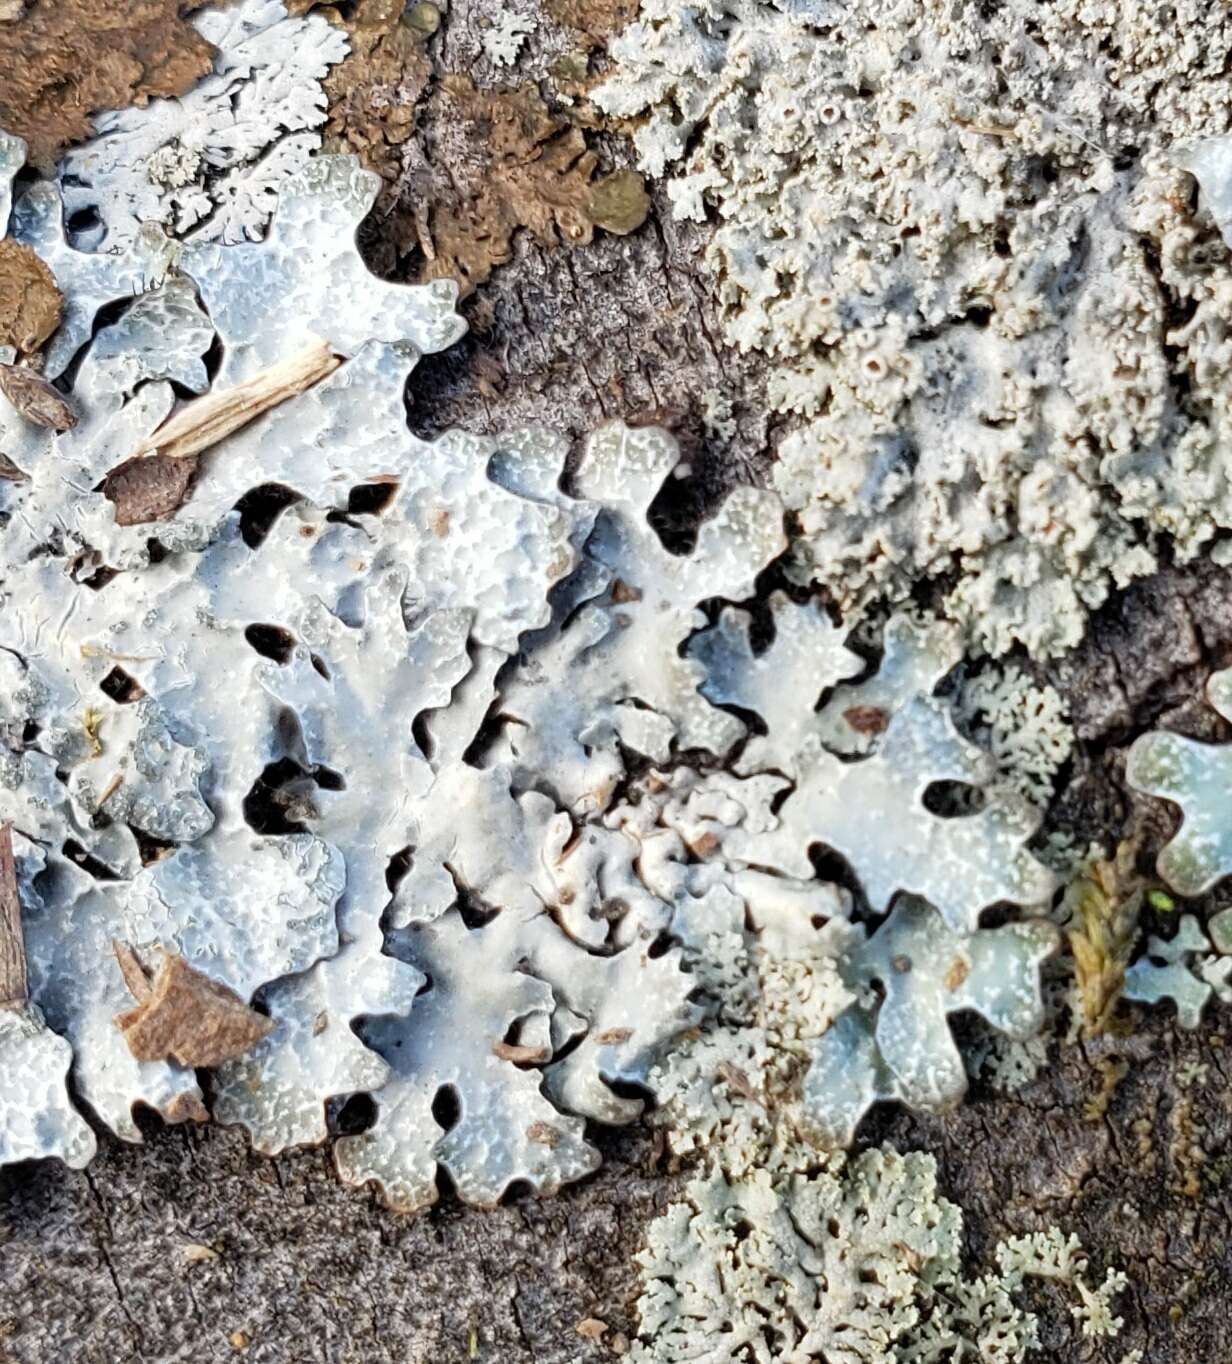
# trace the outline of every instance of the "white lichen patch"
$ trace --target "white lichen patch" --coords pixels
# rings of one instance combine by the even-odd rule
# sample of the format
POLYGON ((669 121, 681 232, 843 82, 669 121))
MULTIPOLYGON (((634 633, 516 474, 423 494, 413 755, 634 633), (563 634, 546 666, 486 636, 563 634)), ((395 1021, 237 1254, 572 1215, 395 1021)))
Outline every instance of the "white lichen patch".
POLYGON ((72 1046, 47 1028, 38 1007, 28 1005, 0 1009, 0 1092, 6 1099, 0 1106, 0 1166, 30 1159, 57 1157, 73 1168, 84 1167, 94 1155, 96 1144, 93 1132, 71 1105, 65 1083, 72 1060, 72 1046))
MULTIPOLYGON (((731 612, 694 647, 706 668, 706 695, 759 713, 768 733, 751 738, 736 763, 737 772, 754 778, 776 776, 778 801, 756 825, 701 819, 729 859, 807 879, 813 872, 809 849, 822 842, 848 859, 874 909, 885 910, 897 892, 908 891, 932 901, 958 933, 976 928, 981 910, 996 901, 1043 904, 1054 887, 1050 873, 1025 850, 1039 817, 1015 794, 989 790, 995 770, 988 755, 960 737, 945 706, 918 691, 892 711, 885 703, 872 708, 880 736, 873 751, 853 761, 828 750, 824 739, 836 729, 833 720, 819 724, 815 708, 824 689, 856 673, 858 660, 840 644, 841 634, 811 611, 777 601, 775 643, 760 657, 751 651, 748 618, 731 612), (939 782, 958 782, 982 792, 984 803, 962 817, 937 814, 926 803, 928 788, 939 782), (813 672, 791 665, 797 642, 816 659, 813 672)), ((846 707, 844 717, 870 713, 870 707, 846 707)))
POLYGON ((961 935, 953 932, 931 906, 905 896, 867 942, 840 962, 844 982, 858 999, 812 1047, 812 1063, 804 1080, 803 1105, 806 1118, 827 1145, 838 1147, 850 1144, 858 1121, 873 1103, 890 1099, 937 1110, 957 1103, 966 1091, 967 1077, 962 1058, 949 1032, 948 1015, 964 1010, 975 1011, 1002 1033, 1024 1040, 1039 1030, 1045 1017, 1040 987, 1040 964, 1057 949, 1058 934, 1052 924, 1037 919, 961 935))
MULTIPOLYGON (((58 436, 4 412, 0 443, 21 477, 0 483, 0 817, 17 828, 33 1003, 73 1052, 75 1088, 114 1133, 137 1141, 136 1103, 175 1121, 206 1116, 196 1073, 174 1062, 137 1060, 114 1019, 133 1003, 113 940, 150 968, 166 954, 269 1015, 269 1031, 211 1078, 215 1118, 243 1126, 264 1153, 326 1139, 332 1111, 354 1094, 371 1094, 372 1122, 334 1148, 341 1177, 403 1210, 432 1203, 445 1175, 467 1200, 491 1206, 518 1183, 546 1193, 593 1170, 600 1157, 585 1125, 636 1120, 649 1092, 678 1152, 731 1144, 741 1177, 817 1135, 841 1142, 879 1098, 938 1108, 959 1099, 965 1082, 947 1016, 965 1008, 1017 1039, 1040 1023, 1039 968, 1054 934, 1035 920, 980 928, 986 907, 1041 905, 1053 882, 1027 849, 1037 815, 998 782, 995 760, 960 735, 937 688, 959 657, 956 627, 901 614, 856 641, 817 603, 755 598, 759 578, 789 546, 778 493, 739 487, 702 520, 690 550, 670 551, 650 515, 681 454, 665 431, 613 422, 593 433, 572 461, 566 441, 538 431, 416 439, 407 428, 404 394, 418 358, 463 334, 453 283, 413 287, 375 280, 355 246, 377 182, 350 158, 320 156, 284 180, 264 238, 173 244, 155 221, 144 222, 123 254, 81 252, 66 240, 56 186, 36 181, 13 209, 18 232, 63 265, 67 320, 48 361, 79 422, 58 436), (325 343, 325 374, 177 464, 154 435, 198 393, 217 400, 296 356, 311 335, 325 343), (188 469, 173 498, 147 519, 119 515, 115 478, 188 469), (847 859, 852 893, 817 876, 819 846, 847 859), (939 814, 929 791, 940 782, 964 785, 971 807, 939 814), (853 903, 885 921, 874 931, 851 921, 853 903)), ((46 1145, 74 1150, 68 1102, 46 1145)), ((227 22, 274 12, 249 0, 227 22)))
POLYGON ((483 38, 483 50, 489 61, 496 67, 508 67, 516 63, 528 38, 538 26, 533 18, 510 7, 503 7, 493 19, 483 38))
POLYGON ((191 22, 216 51, 214 72, 177 99, 154 100, 148 106, 95 115, 96 137, 68 154, 61 165, 66 213, 93 217, 92 225, 78 234, 75 245, 117 253, 131 247, 145 224, 155 224, 173 235, 231 243, 260 238, 288 178, 304 168, 321 141, 315 129, 325 120, 327 100, 320 81, 348 51, 346 33, 317 13, 290 17, 280 0, 243 0, 236 5, 202 10, 191 22))
MULTIPOLYGON (((16 826, 33 1001, 73 1051, 75 1084, 102 1120, 125 1139, 140 1139, 131 1109, 142 1102, 172 1121, 205 1114, 193 1071, 134 1058, 114 1021, 133 1001, 111 944, 117 939, 149 966, 168 952, 246 1001, 260 998, 274 1023, 267 1037, 217 1075, 217 1116, 246 1126, 265 1152, 324 1138, 329 1100, 385 1086, 371 1140, 384 1154, 339 1152, 354 1178, 378 1178, 390 1203, 427 1202, 441 1162, 469 1198, 492 1203, 520 1177, 548 1190, 593 1168, 599 1156, 582 1135, 583 1120, 630 1121, 641 1109, 619 1086, 645 1083, 662 1046, 696 1018, 678 951, 650 952, 673 910, 638 879, 633 837, 601 826, 588 832, 539 790, 515 791, 508 768, 463 763, 496 696, 496 675, 533 633, 551 628, 550 591, 571 575, 584 583, 647 571, 648 611, 670 602, 682 642, 715 573, 737 595, 784 542, 775 498, 739 494, 709 528, 696 571, 656 584, 652 571, 668 561, 644 519, 650 496, 677 461, 667 437, 617 430, 596 441, 589 501, 559 492, 567 446, 544 433, 415 441, 406 429, 403 388, 419 354, 448 344, 463 332, 451 283, 415 288, 380 283, 360 263, 354 236, 376 182, 346 158, 318 158, 286 186, 272 230, 261 243, 165 253, 157 288, 117 257, 79 253, 62 239, 56 187, 39 181, 16 204, 16 222, 39 227, 65 261, 71 322, 59 369, 84 348, 64 386, 80 420, 61 436, 4 414, 5 448, 23 477, 6 483, 6 556, 0 568, 0 816, 16 826), (308 326, 328 336, 341 367, 203 454, 182 506, 154 524, 122 525, 101 486, 176 408, 180 393, 227 387, 289 357, 308 326), (250 539, 235 508, 255 487, 286 486, 297 503, 250 539), (431 1117, 441 1095, 456 1088, 462 1116, 448 1132, 431 1117), (647 492, 621 502, 640 452, 649 452, 647 492), (393 939, 382 929, 399 857, 409 865, 392 908, 393 939), (122 317, 94 329, 100 307, 132 298, 122 317), (387 494, 347 517, 354 491, 387 494), (218 337, 224 358, 212 377, 204 361, 218 337)), ((708 722, 712 708, 683 683, 643 688, 633 647, 608 651, 631 682, 611 703, 669 703, 708 722)), ((79 1154, 67 1097, 46 1148, 79 1154)), ((568 678, 547 672, 545 689, 576 702, 568 678)))
POLYGON ((737 488, 701 527, 692 554, 671 555, 648 522, 649 507, 680 459, 675 442, 664 431, 613 424, 595 433, 588 441, 573 482, 581 495, 599 508, 588 547, 586 572, 573 580, 573 590, 558 598, 557 618, 527 652, 525 663, 502 682, 500 712, 507 722, 496 753, 511 764, 519 783, 533 785, 533 773, 544 773, 562 804, 580 813, 606 809, 623 769, 622 746, 664 763, 675 747, 725 754, 745 730, 736 718, 709 705, 697 689, 704 675, 700 663, 678 651, 705 621, 699 603, 710 598, 742 599, 751 596, 757 574, 785 548, 781 506, 775 495, 749 488, 737 488), (563 693, 543 684, 554 674, 570 678, 563 693))
POLYGON ((643 0, 639 18, 611 43, 617 69, 593 96, 605 112, 630 119, 643 171, 664 178, 676 215, 716 224, 704 259, 715 280, 728 342, 771 359, 770 402, 799 419, 780 447, 775 482, 803 532, 792 549, 795 575, 824 584, 846 614, 905 597, 921 579, 945 580, 945 609, 977 647, 999 654, 1020 641, 1034 654, 1063 651, 1081 637, 1087 615, 1115 587, 1152 570, 1163 534, 1190 558, 1232 523, 1222 386, 1232 262, 1214 227, 1227 225, 1227 142, 1232 100, 1220 77, 1232 45, 1232 20, 1197 0, 1148 11, 1139 6, 1011 3, 875 0, 840 6, 825 0, 643 0))
MULTIPOLYGON (((1180 894, 1191 897, 1204 893, 1232 871, 1232 820, 1228 816, 1228 794, 1232 787, 1232 750, 1163 731, 1142 735, 1130 749, 1125 778, 1135 789, 1179 804, 1184 815, 1181 830, 1161 851, 1157 864, 1160 875, 1180 894)), ((1207 697, 1214 708, 1226 719, 1232 719, 1232 669, 1213 674, 1207 682, 1207 697)))
POLYGON ((1210 952, 1210 942, 1194 915, 1182 915, 1174 935, 1168 939, 1153 936, 1149 939, 1142 957, 1131 965, 1125 973, 1124 998, 1136 1002, 1154 1004, 1170 998, 1175 1004, 1178 1025, 1190 1031, 1199 1025, 1203 1009, 1213 993, 1211 981, 1201 978, 1190 968, 1200 965, 1194 960, 1210 952))

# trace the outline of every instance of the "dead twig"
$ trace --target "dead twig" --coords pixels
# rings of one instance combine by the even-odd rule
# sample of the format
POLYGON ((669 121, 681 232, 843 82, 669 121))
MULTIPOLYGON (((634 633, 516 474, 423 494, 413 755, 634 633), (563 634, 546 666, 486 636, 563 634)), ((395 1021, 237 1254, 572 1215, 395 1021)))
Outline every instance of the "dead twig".
POLYGON ((28 978, 21 917, 21 909, 13 850, 11 824, 0 825, 0 1008, 20 1007, 28 1002, 28 978))
POLYGON ((209 394, 190 403, 175 414, 133 452, 133 459, 157 455, 180 459, 194 455, 218 443, 271 408, 306 390, 334 371, 342 362, 323 340, 316 340, 300 353, 262 372, 249 381, 224 391, 209 394))

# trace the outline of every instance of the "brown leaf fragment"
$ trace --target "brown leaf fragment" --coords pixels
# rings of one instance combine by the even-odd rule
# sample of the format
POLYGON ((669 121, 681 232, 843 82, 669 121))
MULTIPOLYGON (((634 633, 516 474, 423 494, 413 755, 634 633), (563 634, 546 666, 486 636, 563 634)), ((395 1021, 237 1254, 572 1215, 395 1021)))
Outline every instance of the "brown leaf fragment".
POLYGON ((31 371, 20 366, 0 364, 0 390, 19 414, 32 423, 59 432, 67 431, 76 425, 77 417, 73 410, 55 387, 31 371))
POLYGON ((586 1340, 599 1341, 609 1329, 608 1324, 600 1319, 588 1317, 577 1323, 575 1329, 577 1334, 586 1340))
POLYGON ((198 454, 223 440, 271 408, 305 391, 338 368, 343 361, 333 354, 325 341, 315 339, 299 353, 261 372, 248 381, 225 390, 210 393, 187 404, 172 416, 133 452, 133 458, 158 454, 178 459, 198 454))
POLYGON ((211 1116, 201 1099, 197 1095, 189 1093, 180 1093, 162 1111, 167 1123, 176 1124, 190 1121, 204 1123, 209 1122, 211 1116))
POLYGON ((594 1038, 594 1042, 598 1045, 619 1045, 629 1040, 633 1035, 634 1029, 623 1027, 616 1027, 597 1033, 594 1038))
POLYGON ((749 1101, 765 1106, 764 1094, 752 1082, 744 1070, 730 1062, 723 1061, 717 1066, 715 1072, 716 1078, 723 1081, 733 1093, 749 1101))
POLYGON ((517 1045, 498 1040, 491 1049, 498 1058, 517 1064, 539 1064, 550 1059, 551 1052, 548 1048, 517 1045))
POLYGON ((884 732, 889 722, 889 715, 883 708, 867 705, 858 705, 849 708, 843 712, 843 718, 852 729, 862 735, 876 735, 884 732))
POLYGON ((706 831, 688 844, 690 850, 699 858, 704 859, 708 857, 720 847, 720 840, 716 834, 711 831, 706 831))
POLYGON ((174 514, 182 504, 197 470, 198 459, 159 455, 130 459, 109 473, 102 484, 101 491, 115 506, 116 525, 128 526, 166 519, 174 514))
POLYGON ((26 140, 31 162, 48 171, 67 147, 92 135, 91 113, 147 103, 150 98, 180 96, 213 67, 213 48, 180 16, 198 7, 201 0, 73 0, 28 0, 23 13, 13 16, 0 43, 0 127, 26 140))
POLYGON ((7 823, 0 826, 0 1009, 25 1004, 28 999, 28 984, 20 901, 12 842, 12 827, 7 823))
MULTIPOLYGON (((60 324, 63 307, 63 299, 51 270, 32 249, 9 238, 0 239, 0 346, 12 346, 20 355, 30 355, 38 351, 60 324)), ((0 234, 6 226, 0 222, 0 234)))
POLYGON ((961 957, 957 957, 951 964, 943 980, 945 989, 951 992, 957 990, 966 980, 970 973, 970 962, 961 957))
MULTIPOLYGON (((164 953, 152 983, 145 985, 147 992, 135 1008, 116 1016, 115 1021, 137 1061, 173 1060, 186 1067, 215 1067, 246 1052, 272 1030, 273 1020, 252 1010, 237 994, 194 969, 178 954, 164 953)), ((122 962, 130 992, 136 993, 122 962)))

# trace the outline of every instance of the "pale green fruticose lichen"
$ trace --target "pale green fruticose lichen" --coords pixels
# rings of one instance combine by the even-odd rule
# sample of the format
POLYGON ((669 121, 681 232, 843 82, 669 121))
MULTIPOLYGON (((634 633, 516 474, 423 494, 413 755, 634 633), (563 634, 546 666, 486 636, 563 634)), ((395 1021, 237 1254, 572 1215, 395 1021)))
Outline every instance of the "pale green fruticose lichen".
POLYGON ((1116 1336, 1122 1322, 1112 1314, 1112 1303, 1127 1281, 1114 1270, 1094 1289, 1085 1281, 1087 1262, 1077 1242, 1054 1230, 1009 1240, 996 1248, 999 1272, 969 1276, 962 1263, 962 1212, 938 1191, 935 1162, 929 1155, 883 1149, 830 1158, 819 1171, 781 1162, 733 1176, 717 1166, 688 1184, 684 1197, 651 1225, 647 1247, 638 1256, 644 1288, 638 1304, 640 1335, 630 1355, 635 1364, 788 1364, 817 1358, 840 1364, 929 1364, 966 1358, 988 1364, 1022 1364, 1037 1342, 1037 1319, 1016 1301, 1028 1277, 1058 1279, 1072 1286, 1080 1301, 1071 1309, 1086 1337, 1116 1336))
POLYGON ((997 766, 997 779, 1037 808, 1046 809, 1055 792, 1057 778, 1073 752, 1075 737, 1059 695, 1052 686, 1036 684, 1024 670, 1013 665, 1002 668, 993 665, 966 680, 960 688, 955 707, 956 719, 973 738, 990 751, 997 766))
POLYGON ((922 578, 945 581, 945 608, 975 645, 997 654, 1022 641, 1034 655, 1064 650, 1081 638, 1088 612, 1129 579, 1152 571, 1162 534, 1188 559, 1232 525, 1226 406, 1222 400, 1232 263, 1211 219, 1227 227, 1227 150, 1189 150, 1232 127, 1232 94, 1221 77, 1232 49, 1232 18, 1197 0, 1166 6, 929 0, 643 0, 639 18, 611 44, 617 69, 593 96, 607 113, 632 119, 642 169, 666 183, 677 216, 716 221, 707 254, 729 343, 770 357, 770 401, 801 419, 781 444, 774 479, 803 531, 792 550, 795 576, 822 583, 847 614, 905 597, 922 578))

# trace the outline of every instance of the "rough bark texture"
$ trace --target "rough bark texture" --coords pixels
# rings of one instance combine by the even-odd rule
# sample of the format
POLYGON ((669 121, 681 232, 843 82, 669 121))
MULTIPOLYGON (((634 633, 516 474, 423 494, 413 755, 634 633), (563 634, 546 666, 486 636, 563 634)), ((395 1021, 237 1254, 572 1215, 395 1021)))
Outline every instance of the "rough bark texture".
POLYGON ((650 1172, 652 1142, 635 1131, 604 1141, 609 1157, 596 1178, 551 1200, 528 1199, 484 1214, 461 1210, 451 1199, 417 1218, 394 1217, 369 1198, 339 1186, 326 1153, 309 1152, 273 1160, 251 1154, 241 1133, 186 1126, 156 1131, 144 1150, 108 1145, 88 1172, 76 1175, 50 1163, 0 1173, 0 1360, 22 1363, 126 1364, 137 1360, 201 1364, 241 1359, 266 1364, 445 1364, 473 1360, 494 1364, 556 1364, 612 1357, 577 1334, 576 1326, 590 1317, 608 1322, 611 1335, 631 1329, 636 1280, 629 1256, 638 1246, 642 1226, 666 1205, 675 1183, 650 1172))
MULTIPOLYGON (((520 1200, 491 1214, 464 1209, 447 1193, 434 1211, 408 1220, 337 1184, 326 1151, 258 1158, 237 1131, 152 1126, 144 1149, 105 1140, 99 1160, 81 1175, 51 1164, 0 1171, 0 1362, 210 1361, 549 1364, 608 1359, 634 1327, 635 1254, 647 1224, 679 1189, 645 1130, 596 1134, 607 1155, 597 1176, 549 1201, 520 1200), (599 1343, 575 1328, 592 1317, 610 1325, 599 1343)), ((1080 1236, 1092 1259, 1124 1268, 1132 1285, 1118 1307, 1127 1324, 1116 1342, 1083 1342, 1060 1293, 1039 1289, 1044 1361, 1118 1361, 1134 1347, 1152 1364, 1232 1358, 1232 1257, 1225 1229, 1232 1217, 1232 1089, 1225 1022, 1213 1006, 1199 1034, 1178 1034, 1169 1009, 1127 1011, 1135 1026, 1127 1038, 1060 1048, 1040 1080, 1010 1098, 976 1086, 966 1107, 942 1118, 879 1112, 861 1137, 936 1153, 945 1194, 963 1206, 974 1264, 987 1264, 999 1236, 1055 1224, 1080 1236), (1112 1054, 1131 1062, 1100 1120, 1083 1116, 1104 1082, 1096 1063, 1112 1054)), ((760 400, 760 362, 723 349, 698 259, 705 229, 675 225, 659 201, 639 232, 570 249, 516 236, 513 256, 463 305, 473 330, 455 349, 421 363, 407 393, 412 425, 424 435, 458 425, 489 432, 529 423, 553 426, 576 438, 607 417, 655 419, 676 429, 694 465, 662 510, 664 526, 680 527, 725 485, 764 479, 777 438, 760 400), (736 434, 721 441, 705 428, 703 403, 710 392, 735 400, 736 434)), ((1228 739, 1227 727, 1200 700, 1204 678, 1232 660, 1232 574, 1206 565, 1170 570, 1123 593, 1097 616, 1087 641, 1072 657, 1041 671, 1069 700, 1081 743, 1050 822, 1112 845, 1142 814, 1148 856, 1173 827, 1167 807, 1130 797, 1123 786, 1124 750, 1137 734, 1160 724, 1202 737, 1228 739)), ((553 0, 518 75, 543 76, 561 51, 583 45, 586 13, 600 30, 627 5, 553 0)), ((454 0, 441 33, 427 44, 434 81, 475 61, 489 0, 454 0)), ((410 273, 381 229, 398 211, 394 190, 365 232, 374 262, 410 273)), ((619 140, 588 130, 604 174, 626 165, 619 140)), ((408 144, 424 156, 438 140, 429 97, 408 144)))

